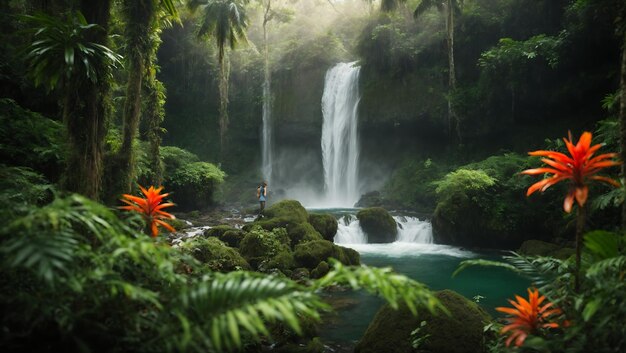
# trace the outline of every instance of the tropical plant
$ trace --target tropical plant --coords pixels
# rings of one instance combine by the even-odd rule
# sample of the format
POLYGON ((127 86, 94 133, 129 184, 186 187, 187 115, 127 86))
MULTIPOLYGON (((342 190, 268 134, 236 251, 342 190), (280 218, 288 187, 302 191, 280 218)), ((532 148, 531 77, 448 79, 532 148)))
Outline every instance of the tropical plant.
POLYGON ((592 136, 591 132, 584 132, 575 146, 570 132, 569 139, 563 139, 568 150, 569 156, 559 152, 540 150, 528 153, 532 156, 543 156, 542 160, 548 167, 524 170, 521 174, 534 175, 552 174, 552 176, 535 183, 527 191, 527 197, 539 190, 543 192, 553 185, 565 180, 570 180, 571 184, 563 205, 565 212, 570 213, 575 199, 578 205, 576 233, 576 275, 575 289, 579 288, 580 259, 582 244, 582 235, 585 223, 585 204, 588 198, 589 189, 588 184, 591 180, 603 182, 616 187, 621 186, 618 182, 608 177, 595 175, 605 168, 622 164, 612 159, 618 155, 614 153, 608 153, 592 156, 602 147, 602 143, 591 146, 592 136))
POLYGON ((4 309, 0 321, 5 330, 0 339, 0 345, 8 351, 74 351, 97 350, 104 342, 114 350, 142 352, 220 352, 237 350, 247 343, 268 336, 272 323, 281 322, 296 333, 300 332, 305 319, 319 320, 319 312, 328 308, 317 292, 326 286, 346 285, 367 290, 395 303, 405 302, 416 309, 434 311, 443 310, 440 303, 425 286, 385 269, 344 267, 337 263, 327 276, 307 288, 285 278, 246 272, 217 273, 209 272, 196 261, 173 247, 163 246, 136 234, 133 230, 140 219, 132 216, 124 223, 107 207, 78 195, 70 195, 55 200, 42 207, 32 207, 27 214, 11 219, 0 228, 0 306, 4 309))
POLYGON ((220 133, 220 145, 223 155, 228 124, 228 90, 230 70, 228 60, 226 56, 226 48, 227 44, 233 51, 239 42, 247 43, 247 38, 246 31, 248 24, 244 5, 247 3, 247 0, 190 0, 188 3, 189 7, 194 11, 202 6, 202 12, 197 33, 198 38, 213 37, 217 48, 217 57, 220 73, 219 93, 220 93, 219 123, 220 133))
POLYGON ((158 227, 161 226, 171 232, 175 232, 175 230, 171 225, 164 221, 166 219, 176 219, 173 215, 162 210, 165 208, 174 206, 174 203, 162 203, 163 199, 169 195, 168 193, 162 194, 160 193, 163 187, 155 188, 151 186, 147 189, 141 186, 139 186, 142 193, 144 194, 145 198, 138 197, 128 194, 123 194, 121 201, 127 204, 127 206, 119 206, 120 209, 136 212, 141 214, 145 219, 149 230, 152 237, 157 237, 159 233, 158 227))
POLYGON ((558 328, 559 324, 555 322, 550 322, 550 316, 561 314, 561 310, 553 307, 553 303, 549 302, 541 306, 546 297, 542 295, 540 296, 538 290, 528 288, 528 300, 517 295, 515 296, 516 300, 508 300, 514 308, 506 307, 497 307, 496 310, 510 315, 512 315, 506 319, 509 323, 501 329, 502 334, 510 332, 508 339, 505 342, 508 347, 514 341, 516 346, 521 346, 529 334, 537 334, 542 328, 558 328))
MULTIPOLYGON (((421 0, 415 9, 413 13, 414 18, 418 18, 428 10, 434 6, 445 15, 446 38, 446 42, 448 58, 448 96, 450 96, 456 89, 456 74, 454 54, 454 37, 455 15, 459 15, 461 11, 461 6, 464 0, 421 0)), ((451 97, 447 98, 448 106, 448 132, 451 137, 455 133, 459 144, 462 142, 461 137, 461 129, 459 116, 455 112, 451 97)), ((404 3, 408 0, 381 0, 381 10, 388 11, 394 10, 400 3, 404 3)))
POLYGON ((69 190, 76 191, 93 198, 98 198, 101 185, 103 143, 106 132, 106 102, 111 74, 111 69, 120 64, 121 57, 105 46, 108 38, 107 32, 110 6, 110 1, 95 2, 82 2, 83 13, 75 12, 67 15, 65 19, 42 14, 21 17, 30 26, 28 31, 32 34, 32 41, 26 49, 25 60, 36 85, 44 85, 49 91, 60 86, 62 93, 63 118, 68 134, 70 151, 67 161, 66 183, 69 190))
MULTIPOLYGON (((534 286, 559 308, 567 319, 567 329, 550 334, 544 331, 542 336, 534 335, 525 339, 521 347, 516 347, 522 352, 574 352, 578 353, 591 352, 620 352, 626 349, 626 327, 622 324, 626 309, 624 302, 626 298, 626 284, 623 277, 626 272, 626 236, 602 231, 593 231, 584 235, 585 253, 582 269, 582 275, 585 280, 578 291, 574 290, 572 274, 573 264, 571 259, 560 260, 549 257, 534 257, 515 254, 503 258, 504 262, 478 259, 464 260, 454 274, 470 266, 494 266, 511 270, 529 278, 534 286)), ((492 352, 502 352, 507 351, 499 342, 492 343, 492 352)), ((566 326, 564 320, 561 326, 566 326)))

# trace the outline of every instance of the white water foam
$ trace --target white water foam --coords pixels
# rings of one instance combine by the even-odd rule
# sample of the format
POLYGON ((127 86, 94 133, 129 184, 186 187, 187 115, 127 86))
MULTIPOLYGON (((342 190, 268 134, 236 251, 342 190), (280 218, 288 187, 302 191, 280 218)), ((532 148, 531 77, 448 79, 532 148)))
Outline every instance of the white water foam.
POLYGON ((476 255, 472 252, 451 246, 434 244, 433 239, 432 226, 429 221, 422 221, 415 217, 405 216, 395 216, 394 219, 398 225, 398 234, 395 242, 391 243, 375 244, 368 244, 366 235, 361 228, 358 219, 353 215, 345 215, 338 220, 338 231, 333 241, 342 246, 352 248, 364 255, 374 255, 392 257, 414 257, 424 255, 443 255, 462 258, 470 258, 476 255))

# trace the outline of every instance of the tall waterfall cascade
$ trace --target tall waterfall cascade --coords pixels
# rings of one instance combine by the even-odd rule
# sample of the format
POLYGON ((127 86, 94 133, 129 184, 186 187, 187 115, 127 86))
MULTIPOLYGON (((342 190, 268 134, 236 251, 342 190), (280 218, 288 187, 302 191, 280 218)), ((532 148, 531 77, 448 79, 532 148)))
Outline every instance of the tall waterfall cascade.
MULTIPOLYGON (((396 242, 405 243, 428 244, 433 244, 433 237, 432 226, 430 222, 421 220, 415 217, 403 216, 396 216, 392 218, 397 222, 398 232, 396 242)), ((345 216, 338 220, 338 229, 333 242, 340 244, 366 244, 368 243, 366 234, 362 230, 358 220, 355 216, 345 216)))
POLYGON ((266 79, 263 85, 263 96, 262 119, 262 132, 261 136, 262 152, 262 174, 265 181, 270 182, 272 174, 273 155, 272 136, 271 107, 271 97, 270 82, 266 79))
POLYGON ((360 98, 358 86, 360 67, 355 66, 356 61, 349 63, 339 63, 327 71, 325 78, 325 82, 322 100, 322 107, 323 119, 321 145, 323 161, 325 188, 325 201, 328 205, 346 207, 352 207, 358 200, 360 196, 358 173, 359 145, 357 133, 357 110, 360 98))

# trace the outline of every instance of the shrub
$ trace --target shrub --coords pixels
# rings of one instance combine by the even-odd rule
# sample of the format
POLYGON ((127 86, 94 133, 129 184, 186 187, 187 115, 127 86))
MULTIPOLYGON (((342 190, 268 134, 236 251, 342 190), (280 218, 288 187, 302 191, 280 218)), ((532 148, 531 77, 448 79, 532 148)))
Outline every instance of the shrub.
POLYGON ((212 204, 215 192, 218 185, 224 181, 226 174, 213 164, 205 162, 194 162, 180 167, 172 174, 166 176, 165 182, 175 197, 181 209, 198 209, 206 206, 212 204))
POLYGON ((23 109, 12 100, 8 99, 0 99, 0 147, 0 160, 9 165, 29 167, 46 175, 51 181, 57 181, 64 166, 65 146, 62 141, 63 133, 62 123, 46 118, 39 114, 23 109))

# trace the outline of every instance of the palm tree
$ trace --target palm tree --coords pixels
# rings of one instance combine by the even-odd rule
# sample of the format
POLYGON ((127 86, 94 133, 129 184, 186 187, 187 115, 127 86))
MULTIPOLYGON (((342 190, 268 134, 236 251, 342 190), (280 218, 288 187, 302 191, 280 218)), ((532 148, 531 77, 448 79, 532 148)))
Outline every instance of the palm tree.
MULTIPOLYGON (((460 120, 454 109, 450 95, 456 88, 456 81, 454 51, 454 28, 455 14, 460 14, 460 5, 464 0, 422 0, 413 12, 414 19, 420 17, 424 12, 433 7, 435 7, 444 14, 445 18, 447 51, 449 68, 448 69, 448 96, 447 100, 448 104, 448 131, 450 135, 455 131, 459 144, 461 143, 460 120)), ((381 10, 388 12, 393 10, 397 7, 399 3, 405 3, 407 0, 381 0, 381 10)))
POLYGON ((66 186, 68 190, 80 193, 94 199, 98 199, 101 186, 103 143, 106 132, 107 104, 112 68, 119 64, 121 57, 105 46, 108 40, 107 30, 110 16, 110 1, 82 1, 81 6, 82 11, 68 15, 66 19, 41 14, 23 17, 32 27, 33 41, 27 49, 25 58, 29 66, 29 71, 37 86, 42 85, 49 90, 60 88, 62 96, 61 100, 63 119, 68 134, 69 152, 67 157, 66 186))
POLYGON ((122 6, 122 13, 126 23, 124 33, 126 41, 126 56, 128 60, 128 77, 123 119, 123 141, 118 156, 118 164, 116 169, 118 173, 119 189, 115 192, 127 193, 131 191, 135 173, 134 166, 133 142, 136 135, 141 114, 141 100, 142 82, 145 76, 149 76, 153 70, 155 56, 151 54, 158 49, 158 39, 153 36, 159 32, 160 23, 159 16, 162 11, 168 16, 177 19, 178 15, 173 0, 124 0, 122 6))
POLYGON ((202 13, 197 34, 199 38, 214 37, 217 50, 217 56, 220 73, 219 93, 220 95, 219 121, 221 154, 223 154, 226 134, 228 126, 228 92, 229 66, 225 56, 226 44, 233 50, 241 40, 241 42, 247 43, 246 29, 248 25, 244 5, 248 0, 190 0, 189 6, 193 11, 202 6, 202 13))

